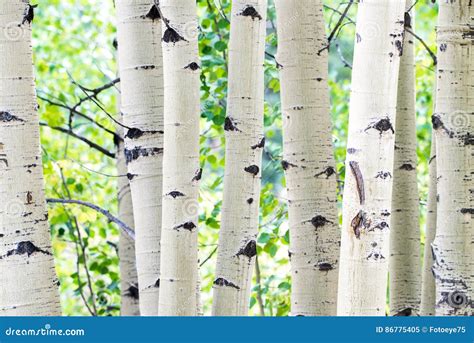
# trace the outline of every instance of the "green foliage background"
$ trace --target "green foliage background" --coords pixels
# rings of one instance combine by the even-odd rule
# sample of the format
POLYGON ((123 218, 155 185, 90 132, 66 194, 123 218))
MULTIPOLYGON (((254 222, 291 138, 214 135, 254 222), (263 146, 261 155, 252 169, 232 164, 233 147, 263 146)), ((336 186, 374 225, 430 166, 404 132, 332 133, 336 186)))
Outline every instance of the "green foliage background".
MULTIPOLYGON (((115 150, 113 135, 103 129, 114 131, 114 123, 108 116, 119 117, 117 107, 118 88, 112 87, 100 93, 95 101, 87 100, 74 107, 87 93, 79 85, 89 89, 97 88, 116 78, 117 69, 113 44, 115 37, 115 12, 113 2, 100 0, 42 0, 37 8, 34 24, 34 46, 38 93, 40 100, 43 158, 47 196, 85 200, 117 213, 116 181, 118 177, 114 159, 106 156, 79 140, 50 127, 69 129, 111 152, 115 150), (80 115, 90 117, 96 124, 80 115)), ((200 199, 200 231, 199 235, 203 300, 206 315, 210 312, 218 233, 220 222, 225 145, 223 126, 226 109, 226 95, 230 5, 230 0, 197 0, 200 23, 199 47, 202 60, 201 163, 204 169, 200 199)), ((90 315, 95 306, 98 315, 120 315, 120 303, 118 252, 118 228, 93 211, 79 207, 54 205, 49 210, 55 256, 61 284, 61 297, 64 315, 90 315)), ((291 283, 289 276, 288 247, 289 240, 284 187, 285 183, 281 166, 282 144, 278 70, 273 56, 277 53, 276 21, 273 0, 269 1, 267 39, 267 59, 265 63, 266 100, 265 107, 265 132, 268 143, 264 153, 258 256, 260 275, 255 278, 250 307, 250 314, 283 316, 288 314, 291 283)), ((351 64, 355 26, 346 19, 330 50, 329 85, 334 140, 341 192, 345 174, 344 165, 351 78, 351 69, 344 65, 343 58, 351 64)), ((433 85, 435 76, 433 62, 423 46, 417 43, 417 110, 419 173, 422 242, 425 218, 428 183, 428 163, 431 133, 430 118, 433 106, 433 85)), ((416 31, 434 51, 437 7, 427 0, 422 0, 416 6, 416 31)), ((325 9, 328 35, 334 27, 347 2, 325 0, 325 9)), ((348 16, 355 21, 357 6, 352 6, 348 16)))

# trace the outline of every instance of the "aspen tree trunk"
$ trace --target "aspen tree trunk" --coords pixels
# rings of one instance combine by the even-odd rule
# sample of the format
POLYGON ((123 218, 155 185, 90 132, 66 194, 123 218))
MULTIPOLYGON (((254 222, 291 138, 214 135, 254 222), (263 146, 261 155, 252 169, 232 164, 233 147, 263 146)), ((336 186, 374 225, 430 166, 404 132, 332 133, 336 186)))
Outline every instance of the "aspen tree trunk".
POLYGON ((118 22, 118 43, 119 65, 121 80, 121 104, 124 122, 127 128, 125 136, 125 158, 127 163, 133 206, 136 237, 136 257, 141 315, 148 316, 158 315, 160 262, 162 170, 163 150, 163 78, 161 41, 161 20, 153 0, 116 0, 118 22))
POLYGON ((436 233, 437 207, 437 180, 436 167, 437 163, 436 158, 436 137, 433 131, 429 168, 429 177, 430 181, 429 188, 426 225, 425 234, 424 257, 422 280, 421 314, 423 316, 431 316, 435 315, 436 292, 435 281, 432 270, 433 264, 432 244, 434 240, 436 233))
POLYGON ((338 315, 385 315, 388 262, 394 146, 394 133, 399 63, 403 47, 404 0, 365 0, 359 3, 353 69, 345 184, 343 208, 343 221, 338 300, 338 315))
POLYGON ((328 66, 327 40, 321 0, 276 0, 278 36, 278 61, 282 66, 280 72, 282 113, 283 117, 284 155, 283 167, 285 171, 288 196, 292 279, 291 311, 293 315, 313 316, 318 315, 336 315, 337 283, 340 240, 337 207, 337 199, 336 168, 333 153, 331 120, 329 111, 328 66))
POLYGON ((473 221, 474 207, 474 154, 473 149, 474 139, 474 4, 469 0, 459 0, 457 1, 440 1, 439 6, 438 38, 438 70, 436 112, 433 116, 433 125, 436 132, 438 193, 438 210, 436 236, 433 245, 434 270, 436 281, 436 315, 474 315, 474 225, 473 221))
POLYGON ((243 316, 248 314, 248 310, 252 276, 256 252, 256 239, 258 230, 262 151, 265 143, 263 132, 264 92, 264 73, 263 69, 266 31, 266 17, 267 5, 265 0, 233 0, 229 52, 229 75, 227 116, 225 121, 226 139, 226 162, 224 182, 224 195, 222 215, 214 290, 213 315, 222 316, 243 316))
MULTIPOLYGON (((390 314, 407 316, 418 315, 420 311, 421 283, 419 212, 419 197, 417 181, 417 154, 415 73, 415 48, 412 36, 405 33, 403 43, 403 53, 400 60, 395 132, 395 142, 393 176, 392 208, 391 213, 389 270, 390 282, 390 314)), ((405 13, 405 27, 414 31, 414 11, 405 13)), ((405 5, 408 12, 413 6, 413 0, 408 0, 405 5)))
MULTIPOLYGON (((140 316, 139 305, 139 299, 138 280, 136 267, 135 248, 135 241, 121 230, 119 240, 119 252, 121 283, 121 316, 140 316)), ((120 176, 117 181, 118 201, 118 218, 132 228, 134 221, 133 214, 133 209, 131 193, 129 181, 126 177, 120 176)), ((117 145, 117 171, 118 175, 127 175, 127 168, 124 151, 124 141, 119 141, 117 145)), ((123 129, 117 125, 116 132, 121 137, 123 137, 123 129)), ((120 102, 120 95, 117 100, 120 102)))
POLYGON ((31 36, 31 24, 34 9, 26 0, 1 0, 0 5, 0 286, 0 316, 56 316, 61 314, 58 292, 58 280, 55 272, 44 192, 42 160, 40 151, 38 107, 36 102, 35 83, 32 61, 31 36))
POLYGON ((196 293, 198 282, 197 267, 198 255, 197 246, 199 181, 202 173, 199 164, 200 83, 200 63, 198 55, 198 29, 196 3, 192 0, 161 0, 160 6, 163 17, 163 37, 162 41, 164 64, 165 148, 163 170, 163 210, 162 255, 161 288, 159 314, 165 316, 197 316, 197 298, 196 293))

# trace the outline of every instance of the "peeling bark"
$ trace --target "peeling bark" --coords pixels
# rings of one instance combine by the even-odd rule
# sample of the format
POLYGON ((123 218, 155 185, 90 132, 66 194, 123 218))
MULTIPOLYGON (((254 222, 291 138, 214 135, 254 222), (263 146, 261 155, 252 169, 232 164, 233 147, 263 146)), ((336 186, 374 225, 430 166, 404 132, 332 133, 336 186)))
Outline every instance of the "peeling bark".
POLYGON ((140 313, 145 316, 158 315, 159 287, 151 287, 160 276, 160 255, 163 140, 164 125, 163 120, 163 77, 161 40, 162 24, 153 0, 120 0, 116 2, 118 21, 118 43, 119 65, 121 80, 121 105, 124 123, 128 128, 125 133, 125 148, 124 152, 129 175, 133 175, 130 182, 136 238, 136 258, 140 299, 140 313))
POLYGON ((470 316, 474 315, 474 228, 472 211, 467 210, 474 208, 474 155, 471 141, 474 130, 474 42, 473 38, 474 16, 474 5, 469 0, 440 1, 437 39, 438 43, 437 88, 436 109, 433 119, 436 138, 438 209, 436 235, 432 245, 434 264, 433 270, 436 281, 436 315, 461 315, 470 316))
POLYGON ((229 47, 229 75, 227 119, 225 123, 226 141, 226 161, 224 181, 224 195, 216 272, 216 279, 230 280, 237 287, 227 287, 219 283, 213 285, 214 299, 212 314, 219 316, 243 316, 248 314, 248 309, 255 254, 241 254, 240 251, 245 250, 248 242, 256 240, 258 228, 258 218, 260 195, 262 148, 254 146, 263 140, 264 84, 264 69, 266 6, 266 0, 235 0, 232 5, 231 29, 229 47))
POLYGON ((365 196, 362 202, 360 181, 355 173, 346 172, 343 206, 343 219, 337 315, 385 316, 388 264, 389 246, 389 228, 386 222, 386 213, 390 213, 394 146, 394 127, 399 65, 400 57, 396 41, 403 39, 403 31, 405 0, 382 1, 374 0, 359 1, 357 20, 350 109, 346 170, 351 170, 351 164, 357 163, 364 182, 365 196))
POLYGON ((58 281, 54 268, 43 182, 43 170, 41 160, 39 130, 31 45, 31 24, 34 7, 25 0, 1 0, 0 6, 0 196, 0 316, 57 316, 61 314, 58 290, 58 281))
POLYGON ((278 60, 284 67, 280 69, 284 146, 284 166, 288 198, 290 237, 292 289, 291 300, 291 314, 297 316, 336 315, 338 265, 340 244, 340 233, 338 225, 336 172, 331 132, 332 128, 329 109, 329 92, 327 83, 320 81, 328 79, 328 54, 325 48, 328 43, 325 31, 322 1, 306 0, 276 0, 278 36, 278 60))

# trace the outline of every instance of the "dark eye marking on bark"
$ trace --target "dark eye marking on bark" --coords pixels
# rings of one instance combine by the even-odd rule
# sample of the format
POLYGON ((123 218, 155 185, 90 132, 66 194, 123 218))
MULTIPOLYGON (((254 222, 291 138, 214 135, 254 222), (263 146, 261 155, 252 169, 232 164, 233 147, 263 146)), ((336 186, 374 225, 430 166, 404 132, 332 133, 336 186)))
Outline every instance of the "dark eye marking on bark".
POLYGON ((133 178, 137 176, 136 174, 127 173, 127 177, 129 181, 133 180, 133 178))
POLYGON ((433 115, 432 116, 432 123, 433 129, 437 130, 441 129, 442 130, 451 138, 455 137, 454 136, 454 133, 447 128, 441 119, 439 115, 435 114, 433 115))
POLYGON ((183 197, 186 195, 178 191, 173 191, 165 195, 170 196, 176 199, 178 197, 183 197))
POLYGON ((166 43, 172 43, 174 44, 180 41, 187 41, 184 37, 179 34, 176 30, 171 27, 172 26, 167 25, 167 28, 164 33, 163 36, 162 40, 166 43))
POLYGON ((34 19, 34 9, 38 7, 38 5, 31 5, 29 3, 25 9, 23 18, 22 23, 22 25, 26 23, 31 24, 31 23, 34 19))
POLYGON ((189 231, 193 231, 196 227, 196 225, 192 222, 187 222, 180 225, 174 227, 173 229, 175 230, 184 229, 189 231))
POLYGON ((291 109, 295 110, 299 110, 298 111, 305 109, 304 108, 303 106, 295 106, 291 109))
POLYGON ((248 173, 249 173, 255 176, 258 175, 259 171, 260 171, 259 167, 255 165, 250 165, 252 166, 245 167, 244 170, 245 171, 248 173))
POLYGON ((401 56, 403 55, 403 43, 399 40, 395 40, 395 47, 396 47, 400 57, 401 56))
POLYGON ((192 180, 193 182, 196 181, 200 181, 202 177, 203 169, 201 168, 196 171, 195 175, 192 180))
POLYGON ((236 125, 233 121, 231 117, 226 117, 225 119, 224 126, 224 130, 227 131, 235 131, 240 132, 236 125))
POLYGON ((0 259, 14 255, 26 255, 29 257, 34 254, 37 253, 41 253, 47 255, 53 255, 49 252, 41 249, 34 245, 32 242, 28 241, 24 241, 17 244, 16 248, 12 250, 8 251, 6 255, 2 257, 0 257, 0 259))
POLYGON ((200 67, 197 62, 193 62, 184 67, 184 69, 189 69, 193 71, 195 71, 201 68, 200 67))
POLYGON ((132 284, 124 293, 125 296, 138 300, 139 298, 139 292, 138 287, 134 284, 132 284))
POLYGON ((253 18, 251 19, 253 20, 257 18, 258 20, 262 20, 262 17, 253 6, 248 6, 239 14, 238 15, 249 17, 253 18))
POLYGON ((360 34, 358 33, 356 33, 356 42, 359 43, 362 41, 362 38, 360 34))
POLYGON ((242 248, 239 251, 236 256, 245 256, 249 258, 251 258, 257 255, 257 247, 256 242, 255 240, 251 240, 242 248))
POLYGON ((214 282, 213 284, 217 286, 228 287, 234 288, 240 290, 240 287, 239 287, 233 283, 223 278, 217 278, 214 282))
POLYGON ((389 229, 390 228, 388 223, 384 221, 381 222, 371 228, 369 231, 375 231, 373 230, 378 229, 382 231, 386 229, 389 229))
POLYGON ((15 121, 20 122, 24 122, 24 120, 14 115, 9 112, 4 111, 0 111, 0 121, 3 122, 10 122, 15 121))
POLYGON ((382 171, 378 172, 378 173, 375 178, 379 178, 385 180, 389 178, 392 178, 392 176, 390 172, 387 172, 382 171))
POLYGON ((379 252, 371 252, 367 257, 366 259, 369 260, 371 259, 376 261, 378 260, 382 260, 386 258, 379 252))
POLYGON ((154 285, 155 288, 159 288, 160 286, 160 279, 157 279, 157 280, 154 285))
POLYGON ((445 52, 447 49, 447 45, 446 43, 442 43, 440 46, 440 50, 441 52, 445 52))
POLYGON ((367 218, 367 214, 363 211, 361 210, 352 220, 351 222, 351 226, 353 229, 356 238, 360 240, 361 229, 369 229, 371 225, 371 220, 367 218))
POLYGON ((320 177, 318 176, 326 175, 326 179, 327 179, 333 175, 337 173, 336 172, 335 168, 330 166, 331 167, 328 167, 323 171, 315 175, 315 177, 320 177))
POLYGON ((357 151, 357 149, 353 148, 348 148, 347 151, 348 154, 355 154, 357 151))
POLYGON ((381 136, 384 132, 391 131, 393 135, 395 132, 391 123, 389 117, 387 117, 381 119, 375 123, 369 125, 365 130, 366 131, 368 131, 369 129, 373 129, 378 130, 381 136))
POLYGON ((162 148, 148 148, 136 147, 130 150, 129 149, 125 149, 124 154, 125 154, 126 162, 129 163, 139 158, 140 157, 145 157, 157 155, 164 153, 162 148))
POLYGON ((317 229, 324 226, 329 223, 333 223, 324 217, 320 215, 317 215, 310 220, 307 222, 309 222, 317 229))
POLYGON ((151 70, 156 69, 156 66, 154 65, 142 65, 135 67, 135 70, 141 70, 139 69, 146 70, 151 70))
POLYGON ((469 214, 474 215, 474 208, 464 208, 459 211, 463 214, 469 214))
POLYGON ((404 17, 404 27, 407 28, 412 28, 412 20, 411 16, 409 12, 405 12, 404 17))
POLYGON ((408 308, 404 309, 395 314, 394 316, 411 316, 413 312, 413 309, 411 308, 408 308))
POLYGON ((365 188, 364 181, 361 170, 360 171, 359 163, 355 161, 350 161, 349 164, 352 173, 356 181, 357 191, 358 191, 359 199, 361 205, 364 204, 365 200, 365 188))
POLYGON ((253 198, 249 198, 248 200, 247 198, 247 202, 250 206, 254 201, 254 199, 253 198))
POLYGON ((317 267, 318 267, 320 271, 329 271, 334 269, 332 265, 332 264, 324 262, 320 263, 318 263, 317 267))
POLYGON ((465 146, 470 145, 474 145, 474 135, 470 134, 472 133, 468 133, 464 135, 462 135, 461 134, 460 139, 463 145, 465 146))
POLYGON ((250 149, 255 150, 259 148, 264 148, 265 146, 265 138, 262 138, 260 142, 257 144, 250 147, 252 148, 250 149))
POLYGON ((297 167, 297 165, 291 163, 285 160, 284 159, 281 163, 283 170, 287 170, 291 167, 297 167))
POLYGON ((149 11, 145 16, 145 18, 148 18, 154 20, 152 21, 161 19, 160 11, 157 6, 156 4, 153 4, 149 11))
POLYGON ((400 167, 401 170, 412 171, 417 169, 412 165, 408 163, 404 164, 400 167))
POLYGON ((132 129, 128 129, 127 134, 126 132, 125 138, 133 139, 137 139, 141 137, 146 134, 155 134, 159 133, 163 134, 163 131, 149 130, 143 130, 136 128, 130 128, 132 129))
POLYGON ((391 214, 388 210, 384 210, 381 214, 382 216, 387 217, 391 215, 391 214))

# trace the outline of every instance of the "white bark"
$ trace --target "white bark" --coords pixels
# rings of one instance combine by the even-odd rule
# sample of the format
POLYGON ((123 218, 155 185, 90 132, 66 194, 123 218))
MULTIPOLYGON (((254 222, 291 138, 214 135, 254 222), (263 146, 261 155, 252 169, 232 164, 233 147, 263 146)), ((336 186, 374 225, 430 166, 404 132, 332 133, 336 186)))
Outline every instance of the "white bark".
POLYGON ((392 176, 393 170, 395 113, 397 90, 399 62, 402 49, 405 0, 380 1, 376 0, 365 0, 359 3, 353 69, 345 184, 343 208, 343 220, 338 300, 338 315, 385 315, 389 244, 392 176))
MULTIPOLYGON (((417 154, 415 73, 415 47, 412 35, 405 32, 403 43, 403 53, 401 57, 400 64, 398 87, 398 96, 396 116, 393 176, 392 208, 391 213, 389 270, 390 282, 390 314, 406 316, 419 315, 421 291, 421 282, 419 212, 419 197, 417 181, 417 154)), ((405 14, 405 24, 406 28, 414 31, 414 11, 405 14)), ((413 0, 408 0, 406 4, 407 11, 413 7, 413 0)))
POLYGON ((213 290, 214 290, 213 315, 222 316, 247 316, 251 286, 251 282, 256 251, 256 239, 258 228, 258 220, 260 193, 262 152, 264 144, 263 128, 264 94, 264 63, 266 16, 267 5, 265 0, 235 0, 232 6, 231 27, 229 47, 229 67, 227 113, 225 125, 226 135, 226 163, 224 181, 224 195, 216 273, 213 290))
MULTIPOLYGON (((128 236, 123 230, 120 230, 119 244, 119 248, 121 296, 121 316, 140 316, 139 305, 139 299, 138 280, 136 267, 135 246, 135 241, 128 236)), ((132 228, 134 223, 132 199, 129 181, 126 177, 122 176, 117 180, 118 213, 119 219, 132 228)), ((124 141, 119 141, 117 147, 117 171, 118 175, 127 175, 127 168, 124 152, 124 141)), ((123 138, 123 129, 117 126, 116 133, 123 138)), ((120 102, 120 95, 117 100, 120 102)))
POLYGON ((438 193, 438 208, 436 238, 433 243, 434 263, 434 270, 436 281, 436 315, 474 315, 474 225, 473 221, 474 205, 474 155, 473 151, 474 139, 474 17, 474 4, 469 0, 458 0, 456 1, 441 1, 439 5, 438 39, 438 69, 436 109, 433 119, 433 125, 436 132, 438 193))
POLYGON ((52 316, 61 314, 58 291, 58 280, 55 273, 45 199, 39 137, 39 123, 35 90, 35 82, 32 63, 31 34, 30 20, 33 9, 26 0, 1 0, 0 5, 0 286, 0 316, 52 316))
POLYGON ((437 177, 436 170, 437 166, 436 149, 436 137, 433 132, 431 147, 431 151, 429 163, 429 190, 427 208, 427 215, 425 233, 424 258, 423 266, 422 283, 421 315, 426 316, 431 316, 435 315, 436 292, 435 281, 432 270, 433 264, 432 244, 435 238, 436 232, 437 208, 437 177))
POLYGON ((160 7, 164 19, 162 40, 164 64, 165 148, 163 170, 163 203, 162 260, 160 305, 159 314, 166 316, 197 315, 196 293, 197 285, 197 246, 199 181, 202 172, 199 165, 200 82, 200 63, 198 55, 198 29, 196 3, 192 0, 161 0, 160 7))
POLYGON ((158 315, 160 262, 161 214, 163 132, 163 78, 161 40, 161 23, 153 0, 116 0, 118 23, 118 47, 121 84, 121 101, 124 124, 128 127, 125 138, 125 157, 127 162, 133 206, 136 237, 136 258, 138 277, 140 304, 140 313, 145 316, 158 315))
POLYGON ((329 108, 327 39, 325 29, 322 0, 276 0, 278 36, 278 62, 282 65, 280 73, 284 145, 284 162, 289 210, 290 248, 292 280, 291 311, 293 315, 313 316, 318 315, 336 315, 338 265, 340 244, 340 232, 338 223, 336 183, 336 167, 333 153, 331 120, 329 108))

